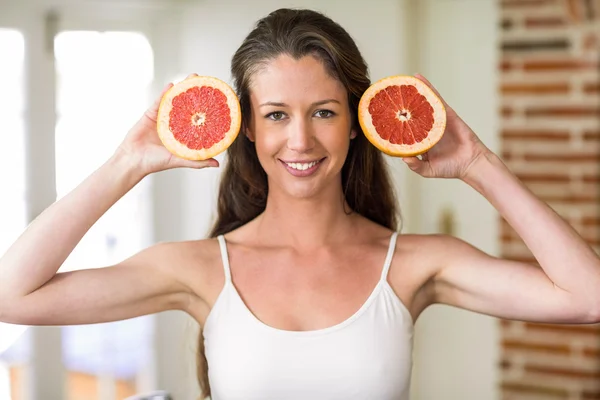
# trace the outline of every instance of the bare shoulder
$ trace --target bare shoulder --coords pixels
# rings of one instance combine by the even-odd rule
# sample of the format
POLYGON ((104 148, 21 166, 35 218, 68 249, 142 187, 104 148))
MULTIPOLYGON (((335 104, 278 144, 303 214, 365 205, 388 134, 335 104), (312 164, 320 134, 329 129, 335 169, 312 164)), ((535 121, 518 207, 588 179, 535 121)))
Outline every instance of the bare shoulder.
POLYGON ((216 238, 173 242, 162 242, 155 245, 146 250, 146 257, 152 260, 153 264, 186 285, 194 295, 188 311, 195 319, 202 319, 202 315, 207 312, 220 291, 224 283, 224 277, 219 244, 216 238))
POLYGON ((154 262, 158 266, 169 270, 178 277, 185 278, 187 273, 200 273, 220 258, 218 243, 216 239, 205 239, 201 240, 170 242, 161 242, 154 245, 143 251, 141 254, 145 253, 145 257, 154 262))
POLYGON ((472 247, 460 239, 451 236, 439 234, 399 234, 388 277, 388 281, 396 293, 407 307, 415 319, 421 314, 424 309, 431 305, 435 297, 434 279, 449 258, 454 258, 456 254, 472 247))
POLYGON ((424 282, 437 273, 441 267, 449 261, 465 253, 478 252, 476 248, 461 239, 452 236, 440 234, 399 234, 397 242, 394 257, 390 274, 397 273, 403 275, 409 271, 421 277, 424 282))

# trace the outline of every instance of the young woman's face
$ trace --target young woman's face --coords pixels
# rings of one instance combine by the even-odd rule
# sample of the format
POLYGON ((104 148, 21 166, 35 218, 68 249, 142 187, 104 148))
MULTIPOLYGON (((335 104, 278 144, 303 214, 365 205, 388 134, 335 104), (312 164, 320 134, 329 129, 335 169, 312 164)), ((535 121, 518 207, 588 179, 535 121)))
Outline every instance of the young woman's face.
POLYGON ((346 91, 342 83, 330 76, 321 61, 312 56, 306 56, 298 60, 283 54, 253 75, 250 90, 250 98, 252 119, 247 133, 249 138, 255 142, 258 157, 269 178, 269 190, 280 190, 293 197, 308 198, 341 183, 341 170, 347 155, 350 141, 355 135, 351 128, 351 118, 346 91))

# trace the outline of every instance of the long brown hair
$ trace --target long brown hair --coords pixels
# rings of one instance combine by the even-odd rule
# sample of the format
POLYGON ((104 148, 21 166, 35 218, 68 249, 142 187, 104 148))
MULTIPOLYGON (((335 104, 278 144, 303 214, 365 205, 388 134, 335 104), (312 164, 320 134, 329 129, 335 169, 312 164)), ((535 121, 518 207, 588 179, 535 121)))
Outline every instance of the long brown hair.
MULTIPOLYGON (((268 192, 267 175, 260 165, 254 145, 243 133, 250 120, 250 83, 253 74, 268 62, 283 54, 299 59, 308 54, 321 59, 330 75, 341 82, 347 90, 353 128, 359 134, 351 142, 346 160, 342 168, 342 186, 345 199, 351 210, 379 224, 395 231, 398 224, 397 204, 383 155, 365 137, 358 122, 357 112, 360 98, 370 85, 367 66, 353 39, 341 26, 322 14, 311 10, 291 9, 279 9, 260 20, 244 41, 232 58, 231 71, 240 102, 243 121, 242 132, 228 150, 227 161, 220 185, 218 199, 218 216, 209 236, 214 237, 231 231, 251 221, 265 210, 268 192)), ((200 332, 198 351, 198 377, 203 397, 209 396, 208 367, 204 351, 204 338, 200 332)))

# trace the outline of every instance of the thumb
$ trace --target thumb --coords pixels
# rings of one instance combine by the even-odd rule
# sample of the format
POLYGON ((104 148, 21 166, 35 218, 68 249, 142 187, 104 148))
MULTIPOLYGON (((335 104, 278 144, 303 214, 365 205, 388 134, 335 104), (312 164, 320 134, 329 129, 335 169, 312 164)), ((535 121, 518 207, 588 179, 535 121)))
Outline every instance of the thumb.
POLYGON ((177 157, 174 157, 173 161, 176 161, 174 167, 180 168, 184 168, 201 169, 209 167, 219 167, 219 163, 216 159, 212 158, 205 160, 198 160, 200 161, 193 160, 189 160, 177 157))
POLYGON ((429 163, 428 161, 420 160, 419 158, 415 157, 404 157, 402 159, 411 170, 423 176, 427 176, 426 175, 429 170, 429 163))
POLYGON ((158 111, 160 106, 160 104, 165 94, 170 90, 173 85, 172 83, 168 83, 163 89, 161 93, 156 99, 154 103, 146 110, 145 114, 151 121, 156 122, 157 118, 158 111))

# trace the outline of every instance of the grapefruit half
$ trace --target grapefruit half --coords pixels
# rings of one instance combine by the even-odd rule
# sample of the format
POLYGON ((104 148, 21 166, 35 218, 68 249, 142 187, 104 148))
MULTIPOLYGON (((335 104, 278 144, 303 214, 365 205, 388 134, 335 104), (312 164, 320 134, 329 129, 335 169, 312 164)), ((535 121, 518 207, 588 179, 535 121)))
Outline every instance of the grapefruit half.
POLYGON ((440 140, 444 132, 446 124, 446 112, 442 101, 429 86, 417 78, 410 76, 392 76, 380 80, 369 87, 360 99, 358 112, 359 122, 365 135, 370 142, 384 153, 392 156, 403 157, 417 156, 426 152, 440 140))
POLYGON ((214 77, 200 76, 191 76, 170 88, 164 95, 160 103, 157 119, 157 129, 160 140, 169 151, 179 157, 190 160, 205 160, 213 157, 224 151, 233 143, 239 132, 241 124, 241 114, 239 101, 234 91, 228 84, 214 77))

